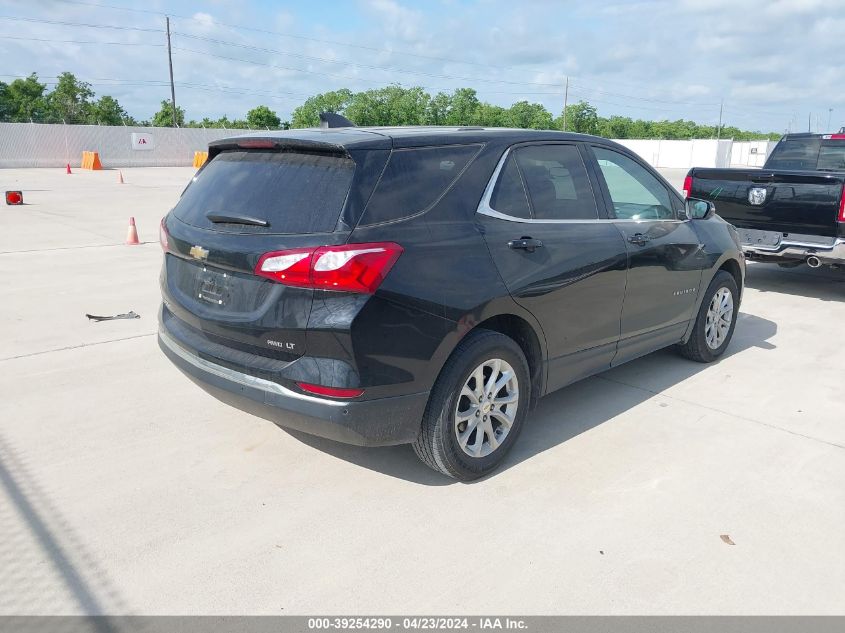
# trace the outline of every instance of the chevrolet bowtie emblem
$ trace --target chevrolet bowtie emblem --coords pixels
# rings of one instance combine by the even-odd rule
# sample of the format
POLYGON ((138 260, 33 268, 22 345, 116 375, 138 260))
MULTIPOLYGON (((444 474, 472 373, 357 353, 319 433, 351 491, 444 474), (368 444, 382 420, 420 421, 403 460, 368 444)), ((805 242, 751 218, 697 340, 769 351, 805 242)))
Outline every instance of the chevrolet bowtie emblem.
POLYGON ((190 248, 189 254, 196 259, 201 260, 206 260, 209 254, 209 251, 198 245, 196 245, 190 248))

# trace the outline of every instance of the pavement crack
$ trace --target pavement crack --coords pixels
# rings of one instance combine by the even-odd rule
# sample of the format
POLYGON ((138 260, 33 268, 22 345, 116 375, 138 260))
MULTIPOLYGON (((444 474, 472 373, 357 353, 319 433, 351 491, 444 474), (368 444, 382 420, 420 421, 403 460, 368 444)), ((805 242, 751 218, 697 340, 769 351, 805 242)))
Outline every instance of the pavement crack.
POLYGON ((725 415, 748 422, 766 427, 810 440, 841 449, 845 449, 845 445, 797 432, 771 423, 741 415, 704 404, 669 395, 662 391, 655 391, 651 389, 604 376, 598 375, 596 378, 609 382, 646 392, 655 395, 659 395, 665 398, 725 415))
POLYGON ((128 340, 147 337, 156 335, 156 332, 142 334, 129 336, 120 338, 68 346, 13 356, 0 358, 0 362, 25 358, 69 350, 101 345, 128 340))

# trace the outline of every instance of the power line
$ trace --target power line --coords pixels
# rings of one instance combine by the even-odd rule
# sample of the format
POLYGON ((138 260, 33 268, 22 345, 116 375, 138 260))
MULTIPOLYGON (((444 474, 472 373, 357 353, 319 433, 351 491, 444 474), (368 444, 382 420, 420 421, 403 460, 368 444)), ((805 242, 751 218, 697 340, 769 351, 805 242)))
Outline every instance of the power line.
POLYGON ((122 42, 79 40, 61 40, 50 38, 21 37, 0 35, 0 39, 17 40, 58 43, 89 44, 117 45, 120 46, 143 46, 162 47, 166 44, 161 44, 141 42, 122 42))
POLYGON ((72 22, 41 19, 17 16, 0 16, 0 20, 8 20, 66 26, 120 30, 126 30, 144 32, 164 32, 164 29, 159 29, 111 25, 72 22))

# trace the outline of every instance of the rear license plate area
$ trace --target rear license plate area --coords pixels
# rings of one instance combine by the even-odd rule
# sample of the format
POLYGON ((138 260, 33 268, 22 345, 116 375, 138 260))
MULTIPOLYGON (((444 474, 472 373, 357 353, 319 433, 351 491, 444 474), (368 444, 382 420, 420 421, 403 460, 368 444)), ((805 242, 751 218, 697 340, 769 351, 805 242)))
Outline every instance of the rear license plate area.
POLYGON ((215 271, 209 269, 204 267, 198 277, 197 297, 201 300, 212 305, 225 306, 229 302, 231 295, 231 277, 228 273, 215 271))
POLYGON ((782 233, 778 232, 748 229, 738 229, 741 242, 744 246, 750 246, 768 248, 775 248, 779 246, 782 238, 782 233))

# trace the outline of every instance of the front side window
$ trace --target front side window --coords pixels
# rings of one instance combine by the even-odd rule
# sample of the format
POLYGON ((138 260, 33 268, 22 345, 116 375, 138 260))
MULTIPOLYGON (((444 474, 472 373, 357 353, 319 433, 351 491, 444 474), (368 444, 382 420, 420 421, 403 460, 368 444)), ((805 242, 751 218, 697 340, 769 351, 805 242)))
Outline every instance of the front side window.
POLYGON ((621 153, 601 147, 594 147, 593 149, 610 194, 616 218, 637 220, 674 219, 675 215, 668 190, 657 178, 636 161, 621 153))

